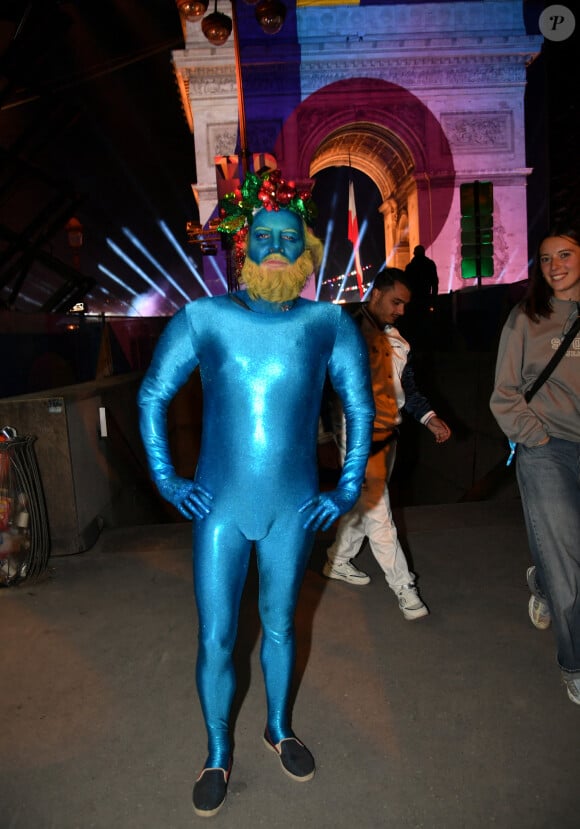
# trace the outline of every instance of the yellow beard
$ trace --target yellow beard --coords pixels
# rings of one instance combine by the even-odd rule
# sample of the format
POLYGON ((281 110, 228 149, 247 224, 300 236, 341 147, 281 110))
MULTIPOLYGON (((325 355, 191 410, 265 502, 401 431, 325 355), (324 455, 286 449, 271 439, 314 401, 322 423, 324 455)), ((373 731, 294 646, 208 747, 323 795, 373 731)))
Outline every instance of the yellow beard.
POLYGON ((299 296, 314 269, 312 256, 309 250, 305 250, 293 263, 288 263, 287 267, 280 269, 269 269, 246 258, 241 273, 241 281, 247 288, 249 294, 252 299, 261 298, 270 302, 286 302, 299 296))

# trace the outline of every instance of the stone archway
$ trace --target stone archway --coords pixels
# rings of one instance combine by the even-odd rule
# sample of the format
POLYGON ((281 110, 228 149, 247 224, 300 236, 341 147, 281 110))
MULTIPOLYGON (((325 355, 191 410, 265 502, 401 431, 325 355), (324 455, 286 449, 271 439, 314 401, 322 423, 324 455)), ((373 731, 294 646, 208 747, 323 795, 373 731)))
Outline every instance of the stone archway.
MULTIPOLYGON (((360 125, 383 128, 388 143, 394 135, 409 151, 413 164, 407 196, 409 247, 422 243, 439 268, 441 293, 466 288, 461 272, 460 184, 481 179, 494 185, 494 237, 505 240, 505 247, 494 246, 494 284, 518 281, 528 272, 526 180, 531 171, 526 165, 524 102, 527 66, 541 50, 541 36, 527 34, 521 0, 489 0, 485 2, 381 3, 339 4, 333 1, 291 5, 281 37, 256 38, 253 11, 246 3, 239 4, 245 103, 253 150, 273 154, 286 177, 309 180, 312 159, 328 137, 342 128, 357 134, 360 125)), ((195 123, 196 189, 203 223, 212 214, 216 201, 214 155, 235 154, 237 127, 236 106, 237 96, 234 48, 227 44, 217 50, 204 39, 198 21, 186 24, 186 50, 174 53, 177 72, 195 123)), ((397 233, 404 193, 388 194, 380 209, 387 231, 397 233)), ((380 181, 379 163, 371 178, 380 181)), ((217 0, 227 14, 230 4, 217 0)), ((329 149, 325 163, 331 163, 333 149, 329 149)))
POLYGON ((402 210, 399 215, 399 220, 397 225, 396 240, 393 250, 393 265, 402 269, 408 264, 410 260, 409 229, 408 214, 406 210, 402 210))
POLYGON ((306 98, 294 111, 283 127, 274 150, 279 165, 291 177, 304 181, 326 167, 351 165, 368 175, 377 186, 383 200, 380 210, 384 217, 386 258, 404 264, 401 233, 404 228, 406 252, 418 243, 430 248, 447 220, 453 199, 455 176, 452 154, 446 137, 437 119, 416 96, 399 86, 376 78, 354 78, 329 84, 306 98))
MULTIPOLYGON (((404 246, 407 253, 406 260, 401 237, 401 217, 408 218, 409 202, 417 204, 415 179, 413 175, 414 163, 410 150, 400 138, 384 127, 368 122, 359 122, 343 126, 329 134, 315 152, 310 164, 309 177, 328 167, 351 166, 366 174, 376 185, 381 196, 382 204, 380 208, 384 221, 385 259, 403 267, 408 261, 408 237, 404 246)), ((408 220, 405 226, 408 234, 408 220)))

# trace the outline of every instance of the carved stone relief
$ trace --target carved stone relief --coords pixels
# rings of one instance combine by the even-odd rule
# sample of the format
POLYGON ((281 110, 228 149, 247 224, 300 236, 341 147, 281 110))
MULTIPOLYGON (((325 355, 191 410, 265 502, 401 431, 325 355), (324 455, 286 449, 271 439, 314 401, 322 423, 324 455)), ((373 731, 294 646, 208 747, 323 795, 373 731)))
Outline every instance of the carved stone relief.
POLYGON ((213 159, 215 155, 229 155, 235 152, 237 136, 237 125, 235 124, 222 124, 208 125, 206 136, 207 150, 207 156, 213 167, 213 159))
POLYGON ((494 33, 505 38, 522 34, 522 18, 518 3, 501 0, 481 2, 426 3, 421 5, 398 3, 385 5, 361 6, 342 5, 339 14, 333 8, 302 3, 298 0, 297 24, 300 40, 304 43, 322 33, 340 43, 364 43, 365 47, 375 39, 395 46, 397 42, 409 39, 422 40, 448 33, 449 40, 456 31, 470 37, 488 28, 491 20, 494 25, 494 33))
POLYGON ((513 118, 511 112, 490 111, 492 112, 469 112, 441 113, 441 122, 451 148, 456 152, 467 152, 471 153, 480 149, 489 152, 511 152, 513 148, 513 118))
POLYGON ((236 99, 237 93, 235 73, 232 66, 217 66, 215 67, 204 67, 196 69, 191 69, 187 71, 187 75, 188 83, 191 99, 196 100, 215 96, 224 97, 232 96, 236 99))
POLYGON ((398 59, 388 55, 384 57, 349 62, 328 60, 323 62, 307 60, 302 63, 301 72, 303 94, 310 94, 321 87, 337 81, 354 77, 378 78, 411 90, 419 88, 446 88, 485 87, 490 85, 523 83, 525 79, 525 64, 519 56, 487 56, 456 58, 435 58, 430 56, 423 58, 398 59))

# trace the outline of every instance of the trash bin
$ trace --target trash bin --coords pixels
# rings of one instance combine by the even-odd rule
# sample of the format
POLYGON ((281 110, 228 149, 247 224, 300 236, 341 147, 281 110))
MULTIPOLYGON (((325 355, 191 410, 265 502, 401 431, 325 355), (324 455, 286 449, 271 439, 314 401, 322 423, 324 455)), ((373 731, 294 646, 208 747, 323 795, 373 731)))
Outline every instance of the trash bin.
POLYGON ((13 427, 2 427, 0 431, 0 587, 14 585, 28 578, 37 578, 47 569, 50 553, 50 538, 47 514, 37 460, 34 450, 35 436, 19 436, 13 427))

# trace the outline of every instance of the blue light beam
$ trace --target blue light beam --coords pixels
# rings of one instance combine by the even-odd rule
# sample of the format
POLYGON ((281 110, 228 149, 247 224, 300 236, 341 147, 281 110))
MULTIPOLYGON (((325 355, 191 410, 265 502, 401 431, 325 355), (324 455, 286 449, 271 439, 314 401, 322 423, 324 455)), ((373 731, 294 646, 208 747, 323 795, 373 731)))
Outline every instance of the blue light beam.
POLYGON ((118 246, 110 238, 106 238, 106 242, 109 246, 121 259, 157 293, 177 310, 180 307, 174 302, 168 298, 166 293, 118 246))
POLYGON ((163 220, 158 220, 158 225, 164 234, 203 289, 208 296, 214 296, 203 280, 194 264, 184 253, 181 247, 168 227, 163 220))
POLYGON ((351 273, 357 250, 359 249, 368 227, 368 223, 367 219, 364 219, 360 228, 357 245, 353 247, 353 251, 352 252, 346 268, 344 277, 339 290, 337 294, 335 302, 339 302, 343 293, 347 281, 351 273))
POLYGON ((319 301, 319 297, 324 279, 324 275, 328 256, 328 251, 330 246, 331 238, 334 228, 334 219, 330 218, 327 224, 327 227, 325 235, 325 242, 323 252, 323 256, 318 277, 315 299, 319 301))
POLYGON ((97 266, 99 270, 107 276, 113 281, 118 284, 122 287, 131 295, 138 298, 138 293, 131 288, 122 280, 113 273, 107 268, 103 265, 99 263, 97 266))
POLYGON ((159 272, 175 289, 187 302, 191 301, 192 297, 188 295, 163 267, 144 246, 138 238, 134 235, 130 229, 123 227, 122 230, 126 236, 132 243, 148 260, 159 272))
POLYGON ((228 289, 227 282, 217 262, 216 257, 212 256, 208 257, 213 268, 224 287, 227 293, 228 289))

